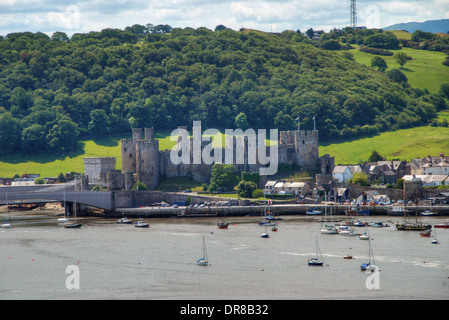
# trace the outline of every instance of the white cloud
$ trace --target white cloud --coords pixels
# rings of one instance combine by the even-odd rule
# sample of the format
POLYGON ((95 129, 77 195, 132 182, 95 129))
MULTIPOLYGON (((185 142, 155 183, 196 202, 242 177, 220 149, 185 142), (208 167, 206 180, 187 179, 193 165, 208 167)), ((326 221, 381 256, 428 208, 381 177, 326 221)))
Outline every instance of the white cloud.
MULTIPOLYGON (((263 0, 217 0, 212 2, 208 0, 167 0, 161 1, 129 0, 0 0, 0 36, 12 32, 28 31, 52 33, 56 31, 64 31, 69 33, 96 31, 109 27, 122 29, 133 24, 168 24, 174 27, 205 27, 214 29, 219 23, 236 30, 242 27, 278 31, 312 28, 328 30, 335 27, 340 28, 349 25, 350 16, 349 7, 349 0, 316 0, 312 1, 298 0, 279 0, 275 1, 263 0), (79 8, 78 15, 67 8, 79 8)), ((371 1, 358 1, 358 17, 359 25, 376 26, 382 27, 397 23, 441 19, 449 17, 449 0, 383 0, 371 1), (378 8, 376 17, 372 10, 367 12, 367 8, 378 8)))

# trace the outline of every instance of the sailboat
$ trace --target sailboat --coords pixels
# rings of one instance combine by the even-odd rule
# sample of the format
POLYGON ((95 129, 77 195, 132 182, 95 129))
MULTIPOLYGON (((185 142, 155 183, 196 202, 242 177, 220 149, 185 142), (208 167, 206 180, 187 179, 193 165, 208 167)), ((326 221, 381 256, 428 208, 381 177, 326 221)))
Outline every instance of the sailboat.
MULTIPOLYGON (((335 226, 327 224, 327 202, 325 205, 325 226, 319 231, 323 234, 337 234, 337 228, 335 228, 335 226)), ((327 192, 325 195, 325 201, 327 201, 327 192)), ((332 221, 332 212, 331 214, 331 223, 332 221)))
POLYGON ((265 228, 265 232, 260 235, 260 237, 265 238, 269 238, 269 236, 266 226, 265 228))
POLYGON ((439 244, 439 243, 436 237, 436 230, 433 231, 435 231, 434 238, 431 242, 433 244, 439 244))
POLYGON ((371 240, 368 234, 369 246, 369 262, 367 263, 362 264, 360 268, 361 268, 362 271, 366 271, 366 270, 370 271, 374 271, 377 267, 375 264, 374 255, 372 248, 371 240))
POLYGON ((273 226, 276 224, 271 221, 276 219, 274 217, 271 213, 271 211, 269 205, 267 205, 263 207, 261 217, 262 215, 262 220, 258 222, 259 225, 264 226, 273 226))
POLYGON ((65 188, 64 190, 64 217, 60 218, 57 219, 57 222, 60 223, 66 223, 70 220, 67 217, 67 211, 65 197, 65 188))
POLYGON ((203 257, 198 260, 197 261, 197 265, 200 266, 208 266, 208 261, 206 245, 204 235, 203 236, 203 257))
POLYGON ((77 224, 76 211, 76 200, 74 203, 75 221, 68 221, 68 222, 64 224, 64 228, 73 229, 77 229, 81 228, 82 224, 78 223, 77 224))
POLYGON ((323 266, 324 261, 323 260, 321 252, 319 246, 317 238, 317 235, 316 238, 316 258, 312 258, 308 260, 308 265, 311 266, 323 266))
POLYGON ((369 240, 370 237, 369 236, 367 233, 367 229, 365 226, 365 233, 359 235, 359 239, 362 240, 369 240))
POLYGON ((1 226, 1 228, 12 228, 11 220, 10 209, 9 211, 8 200, 8 195, 6 191, 6 206, 9 218, 9 219, 4 222, 1 226))
MULTIPOLYGON (((423 231, 431 229, 432 227, 431 225, 427 225, 420 223, 418 223, 418 216, 417 211, 415 206, 415 213, 416 219, 415 223, 411 223, 407 222, 406 212, 405 207, 405 198, 404 200, 404 223, 400 224, 396 224, 396 226, 397 230, 402 231, 423 231)), ((404 199, 405 197, 405 188, 404 190, 404 199)))

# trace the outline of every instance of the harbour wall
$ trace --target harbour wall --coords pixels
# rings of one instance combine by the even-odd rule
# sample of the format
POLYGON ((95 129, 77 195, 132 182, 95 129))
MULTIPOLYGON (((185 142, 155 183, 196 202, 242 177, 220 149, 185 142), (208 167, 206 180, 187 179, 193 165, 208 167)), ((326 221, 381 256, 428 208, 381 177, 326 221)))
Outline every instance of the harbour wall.
MULTIPOLYGON (((155 191, 141 191, 137 192, 127 191, 117 191, 112 194, 115 211, 105 213, 109 217, 121 216, 125 214, 130 216, 153 217, 189 216, 202 215, 231 216, 262 215, 263 206, 251 203, 247 200, 241 200, 219 197, 213 197, 187 193, 171 193, 155 191), (160 203, 164 202, 170 204, 181 201, 186 201, 190 196, 190 204, 208 203, 230 201, 233 205, 229 206, 225 205, 224 206, 214 205, 196 208, 192 208, 181 206, 177 208, 160 206, 160 203)), ((300 204, 293 203, 291 204, 284 204, 272 205, 271 208, 274 214, 285 215, 306 215, 309 210, 316 208, 329 214, 338 215, 345 215, 350 206, 348 205, 300 204)), ((376 206, 365 206, 359 207, 359 210, 370 210, 370 216, 398 216, 390 213, 392 207, 388 205, 378 205, 376 206)), ((408 215, 414 216, 416 211, 418 213, 429 209, 429 206, 407 206, 411 211, 408 215)), ((433 210, 444 216, 449 215, 449 206, 432 206, 433 210)))

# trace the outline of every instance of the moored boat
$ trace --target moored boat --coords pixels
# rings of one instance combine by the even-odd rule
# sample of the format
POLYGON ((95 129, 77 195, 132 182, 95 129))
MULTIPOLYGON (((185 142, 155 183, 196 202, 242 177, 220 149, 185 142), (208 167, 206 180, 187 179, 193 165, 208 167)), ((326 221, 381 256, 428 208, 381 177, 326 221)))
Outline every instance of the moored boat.
POLYGON ((359 239, 362 240, 369 240, 369 236, 365 233, 360 235, 359 234, 359 239))
POLYGON ((323 266, 324 262, 319 246, 318 241, 316 236, 316 257, 312 258, 308 260, 308 265, 311 266, 323 266))
POLYGON ((322 215, 322 211, 315 209, 310 209, 312 210, 308 210, 306 213, 306 215, 322 215))
POLYGON ((117 224, 132 224, 133 221, 127 218, 128 217, 124 217, 116 221, 117 224))
POLYGON ((6 228, 4 229, 8 228, 12 228, 12 225, 9 220, 6 220, 2 225, 1 223, 1 228, 6 228))
POLYGON ((366 226, 366 222, 363 222, 359 220, 358 219, 355 223, 354 221, 352 225, 355 227, 362 227, 366 226))
POLYGON ((229 224, 230 223, 226 223, 222 221, 218 222, 217 225, 218 229, 227 229, 229 224))
POLYGON ((64 224, 64 228, 69 229, 78 229, 82 227, 82 224, 71 221, 68 222, 64 224))
POLYGON ((135 225, 135 227, 140 228, 148 228, 149 226, 150 225, 143 220, 138 220, 135 225))
POLYGON ((431 229, 432 226, 430 225, 415 223, 404 223, 400 224, 396 224, 396 226, 397 230, 402 231, 423 231, 431 229))
POLYGON ((370 238, 368 234, 369 244, 369 262, 367 263, 362 264, 360 267, 361 271, 370 271, 372 272, 376 270, 376 268, 378 268, 375 264, 375 262, 374 255, 370 238))
POLYGON ((422 212, 419 214, 422 216, 437 216, 438 214, 430 210, 426 210, 422 212))
POLYGON ((208 262, 207 250, 204 236, 203 234, 203 257, 198 260, 197 261, 197 266, 207 266, 209 265, 208 262))
POLYGON ((381 222, 374 222, 369 224, 371 225, 369 226, 379 228, 385 227, 389 227, 389 225, 388 224, 384 224, 381 222))
POLYGON ((325 227, 320 230, 321 234, 338 234, 338 233, 337 229, 333 226, 329 225, 326 225, 325 227))
POLYGON ((445 221, 444 223, 439 224, 435 224, 434 227, 437 228, 449 228, 449 221, 445 221))
POLYGON ((427 230, 423 230, 425 231, 420 232, 420 236, 423 237, 430 237, 431 235, 431 230, 429 229, 427 230))
POLYGON ((398 216, 404 215, 408 213, 412 213, 412 210, 410 209, 408 209, 403 206, 392 206, 392 207, 388 212, 389 215, 398 216))

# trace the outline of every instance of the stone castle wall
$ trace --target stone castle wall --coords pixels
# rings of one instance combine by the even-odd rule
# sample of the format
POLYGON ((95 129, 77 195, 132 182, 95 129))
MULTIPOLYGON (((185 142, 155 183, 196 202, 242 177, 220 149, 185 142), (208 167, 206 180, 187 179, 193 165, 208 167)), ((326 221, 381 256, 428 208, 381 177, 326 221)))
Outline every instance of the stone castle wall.
MULTIPOLYGON (((176 177, 187 177, 200 182, 208 182, 210 179, 212 164, 193 164, 193 154, 190 157, 190 164, 182 164, 177 165, 173 164, 170 158, 171 150, 159 151, 159 146, 158 142, 155 138, 153 128, 137 128, 133 130, 133 139, 124 139, 121 141, 122 161, 122 174, 126 174, 135 173, 136 181, 140 181, 146 184, 150 189, 154 189, 162 179, 176 177)), ((295 165, 308 169, 316 169, 320 168, 318 131, 280 131, 278 150, 278 160, 279 164, 295 165)), ((257 158, 257 164, 249 164, 247 148, 248 143, 247 139, 233 139, 233 157, 237 172, 245 171, 254 172, 258 171, 261 166, 257 158), (242 164, 235 163, 237 147, 244 145, 245 157, 242 164)), ((207 146, 211 142, 202 142, 201 151, 207 146)), ((223 149, 222 156, 222 163, 226 162, 226 155, 223 149)), ((191 139, 191 149, 193 153, 193 144, 191 139)), ((186 127, 178 127, 181 129, 186 129, 186 127)))
POLYGON ((101 174, 105 174, 108 172, 116 172, 116 157, 87 157, 83 159, 85 170, 84 174, 89 177, 89 183, 94 184, 98 184, 101 178, 101 174))

